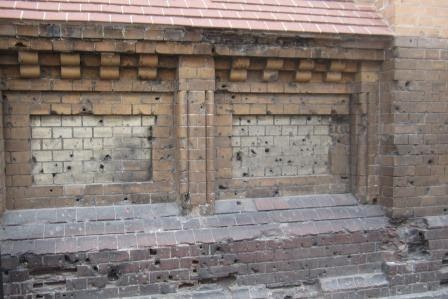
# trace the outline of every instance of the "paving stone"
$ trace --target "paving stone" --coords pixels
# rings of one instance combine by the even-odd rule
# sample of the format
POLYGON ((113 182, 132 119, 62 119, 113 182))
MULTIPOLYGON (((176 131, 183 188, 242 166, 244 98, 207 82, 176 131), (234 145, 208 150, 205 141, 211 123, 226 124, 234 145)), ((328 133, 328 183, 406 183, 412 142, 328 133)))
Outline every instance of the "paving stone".
POLYGON ((138 248, 141 248, 155 246, 157 245, 157 242, 155 233, 137 233, 136 236, 137 240, 138 248))
POLYGON ((32 210, 21 210, 19 211, 8 211, 4 212, 1 218, 1 222, 3 226, 12 225, 20 225, 32 223, 35 223, 36 219, 36 211, 32 210))
POLYGON ((360 274, 345 276, 340 276, 324 278, 320 278, 320 284, 323 291, 331 293, 341 291, 353 289, 360 289, 371 288, 375 287, 388 286, 389 284, 384 274, 380 273, 370 273, 366 274, 360 274))
POLYGON ((114 205, 115 215, 115 219, 133 219, 134 217, 134 210, 131 205, 123 205, 125 206, 116 205, 115 207, 114 205))

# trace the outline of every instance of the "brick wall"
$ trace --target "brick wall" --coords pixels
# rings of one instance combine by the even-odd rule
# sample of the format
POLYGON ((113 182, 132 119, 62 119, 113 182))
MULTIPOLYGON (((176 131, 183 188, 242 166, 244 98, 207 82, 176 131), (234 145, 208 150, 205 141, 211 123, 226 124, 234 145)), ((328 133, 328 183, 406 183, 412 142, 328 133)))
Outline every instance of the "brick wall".
POLYGON ((151 179, 151 151, 152 129, 154 122, 154 116, 107 116, 31 116, 31 152, 33 164, 33 185, 58 185, 79 183, 83 184, 92 183, 146 181, 151 179))
POLYGON ((394 216, 416 216, 440 214, 447 213, 448 204, 445 197, 448 192, 448 168, 447 158, 448 148, 447 144, 448 128, 446 121, 448 114, 447 80, 448 76, 447 66, 448 62, 447 39, 441 39, 422 37, 397 37, 385 67, 382 98, 383 102, 384 119, 389 123, 385 128, 384 143, 384 159, 385 163, 383 197, 393 212, 394 216))
POLYGON ((391 27, 398 36, 427 36, 443 38, 448 38, 448 2, 441 0, 428 1, 410 0, 370 0, 369 2, 375 4, 379 12, 381 12, 391 27))
MULTIPOLYGON (((174 181, 173 170, 176 166, 174 160, 175 137, 173 135, 173 83, 175 75, 176 57, 159 57, 157 77, 152 81, 144 81, 138 76, 139 55, 124 55, 120 57, 120 65, 115 67, 119 73, 119 80, 101 80, 101 55, 91 53, 79 56, 83 79, 62 79, 59 53, 40 52, 38 56, 40 61, 39 68, 42 73, 39 78, 29 79, 22 79, 19 66, 15 64, 4 65, 2 76, 7 90, 4 94, 6 182, 7 204, 8 209, 82 205, 98 205, 122 203, 145 203, 175 200, 174 181), (92 139, 82 140, 83 151, 74 148, 74 157, 81 153, 85 154, 83 166, 90 167, 91 173, 85 171, 76 179, 67 172, 68 163, 61 169, 45 169, 43 174, 39 159, 33 160, 38 143, 42 146, 62 146, 62 154, 68 154, 67 160, 74 158, 64 150, 70 147, 77 148, 81 145, 80 140, 59 138, 61 143, 56 143, 51 134, 32 136, 32 128, 38 119, 43 120, 55 119, 68 134, 80 137, 81 130, 91 128, 92 139), (145 163, 131 162, 122 165, 120 171, 111 177, 111 167, 114 162, 114 154, 124 155, 126 151, 118 151, 115 143, 110 161, 104 153, 102 158, 94 153, 94 149, 86 149, 98 141, 94 135, 101 136, 104 150, 104 143, 113 142, 126 143, 126 147, 132 147, 131 140, 108 138, 120 127, 104 126, 108 122, 121 119, 123 126, 130 124, 130 136, 143 140, 142 148, 147 147, 146 151, 137 151, 133 154, 146 155, 145 163), (92 127, 71 127, 81 120, 92 120, 92 127), (99 163, 94 176, 92 167, 96 168, 94 161, 106 163, 99 163), (132 120, 142 124, 133 128, 132 120), (37 182, 37 176, 48 180, 37 182), (133 170, 129 172, 123 171, 128 167, 133 170), (146 130, 152 127, 152 133, 146 130), (44 145, 44 139, 50 141, 44 145), (51 173, 51 179, 46 172, 51 173)), ((6 54, 2 57, 10 61, 18 61, 17 52, 6 54)), ((55 130, 56 124, 33 129, 43 130, 47 133, 55 130)), ((72 164, 69 173, 79 172, 79 165, 72 164)))
POLYGON ((311 116, 240 116, 233 119, 232 147, 233 149, 232 164, 233 178, 250 177, 267 177, 328 174, 329 150, 331 144, 330 129, 330 121, 329 117, 311 116))
MULTIPOLYGON (((3 105, 0 105, 0 169, 4 169, 5 167, 4 145, 3 124, 3 105)), ((0 213, 4 212, 6 208, 6 204, 5 185, 5 173, 2 171, 0 171, 0 213)), ((1 100, 3 103, 3 99, 1 91, 0 94, 1 100)))
POLYGON ((82 28, 86 38, 81 41, 72 27, 61 26, 58 34, 66 39, 53 38, 51 28, 43 25, 4 25, 0 25, 5 41, 0 58, 4 94, 7 204, 10 209, 59 206, 113 204, 128 202, 142 203, 178 200, 188 213, 211 213, 215 199, 293 195, 297 194, 353 192, 365 201, 374 201, 377 195, 378 162, 374 145, 377 133, 375 88, 378 66, 384 58, 385 39, 346 40, 306 39, 307 47, 291 37, 260 37, 256 47, 246 48, 243 44, 231 42, 242 38, 252 43, 249 37, 238 33, 162 28, 143 31, 137 26, 119 32, 107 26, 93 25, 82 28), (261 122, 253 136, 261 134, 272 139, 268 154, 264 148, 258 161, 252 156, 251 147, 240 148, 248 153, 240 166, 235 143, 237 139, 250 136, 236 136, 241 119, 255 119, 261 122), (106 161, 104 152, 112 142, 128 146, 135 143, 135 138, 142 138, 145 160, 134 157, 131 162, 113 156, 106 161), (147 129, 144 124, 128 129, 131 139, 115 139, 114 133, 117 128, 107 123, 118 118, 136 120, 151 119, 152 135, 140 134, 147 129), (64 150, 86 155, 77 165, 54 157, 55 153, 64 150), (369 159, 364 159, 363 153, 350 154, 362 146, 369 147, 369 159), (307 147, 293 143, 301 137, 308 139, 307 147), (359 93, 364 94, 362 108, 357 109, 359 93), (242 170, 247 167, 255 176, 245 176, 242 170), (81 126, 65 126, 69 119, 81 126), (50 119, 57 119, 57 125, 45 123, 50 119), (84 120, 93 120, 92 124, 84 127, 84 120), (363 130, 365 123, 372 121, 368 130, 363 130), (268 134, 268 126, 272 126, 273 132, 268 134))

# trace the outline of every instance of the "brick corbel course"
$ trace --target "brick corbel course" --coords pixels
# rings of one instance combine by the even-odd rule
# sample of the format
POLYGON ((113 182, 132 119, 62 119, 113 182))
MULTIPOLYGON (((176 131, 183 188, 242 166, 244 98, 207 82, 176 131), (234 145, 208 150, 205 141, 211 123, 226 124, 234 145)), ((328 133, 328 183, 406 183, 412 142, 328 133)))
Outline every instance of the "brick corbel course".
POLYGON ((145 80, 153 80, 157 78, 157 75, 158 55, 144 54, 139 56, 139 63, 138 74, 139 78, 145 80))
POLYGON ((110 80, 119 79, 119 75, 120 55, 118 54, 106 53, 102 53, 101 56, 100 79, 106 79, 110 80))
POLYGON ((230 81, 245 81, 247 78, 247 69, 249 68, 250 64, 250 59, 246 57, 238 57, 233 59, 230 74, 230 81))
POLYGON ((312 72, 315 68, 315 60, 305 59, 304 60, 300 60, 298 64, 297 69, 295 76, 295 81, 298 82, 308 82, 311 80, 312 76, 312 72))
POLYGON ((266 60, 266 64, 265 69, 263 72, 262 79, 264 81, 277 81, 279 76, 279 70, 283 67, 284 63, 283 59, 270 58, 266 60))
POLYGON ((36 52, 20 51, 18 53, 18 59, 20 66, 20 76, 23 78, 36 78, 40 77, 40 68, 38 60, 38 53, 36 52))
POLYGON ((79 53, 61 53, 60 55, 61 71, 61 78, 64 79, 80 79, 81 75, 80 64, 80 57, 79 53))

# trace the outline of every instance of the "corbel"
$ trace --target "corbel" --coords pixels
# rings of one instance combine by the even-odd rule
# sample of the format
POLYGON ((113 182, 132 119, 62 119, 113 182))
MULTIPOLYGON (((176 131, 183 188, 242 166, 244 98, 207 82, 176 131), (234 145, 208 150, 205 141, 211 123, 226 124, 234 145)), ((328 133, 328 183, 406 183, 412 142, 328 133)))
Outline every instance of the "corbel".
POLYGON ((100 77, 102 79, 112 80, 115 79, 119 79, 120 54, 110 53, 102 53, 101 56, 100 77))
POLYGON ((329 70, 332 72, 342 72, 346 69, 347 65, 347 63, 343 61, 331 61, 329 70))
POLYGON ((153 80, 157 78, 158 55, 147 54, 143 54, 139 56, 139 61, 138 74, 139 78, 145 80, 153 80))
POLYGON ((80 79, 81 75, 80 61, 80 57, 79 53, 61 53, 60 55, 61 71, 61 78, 64 79, 80 79))
POLYGON ((283 67, 284 63, 284 61, 285 60, 281 59, 270 58, 266 60, 266 64, 262 77, 263 81, 277 81, 279 76, 279 70, 283 67))
POLYGON ((334 72, 330 71, 325 73, 325 78, 324 78, 326 82, 338 82, 342 80, 342 73, 340 72, 334 72))
POLYGON ((38 59, 38 53, 36 52, 20 51, 18 53, 18 60, 20 67, 20 76, 23 78, 39 78, 40 76, 40 67, 38 59))
POLYGON ((298 64, 297 69, 295 76, 295 81, 298 82, 308 82, 311 80, 312 76, 312 72, 315 68, 315 61, 310 59, 303 59, 305 60, 300 60, 298 64))
POLYGON ((232 62, 232 66, 230 72, 230 81, 245 81, 247 78, 247 70, 250 64, 250 59, 246 57, 236 57, 238 58, 234 58, 232 62))

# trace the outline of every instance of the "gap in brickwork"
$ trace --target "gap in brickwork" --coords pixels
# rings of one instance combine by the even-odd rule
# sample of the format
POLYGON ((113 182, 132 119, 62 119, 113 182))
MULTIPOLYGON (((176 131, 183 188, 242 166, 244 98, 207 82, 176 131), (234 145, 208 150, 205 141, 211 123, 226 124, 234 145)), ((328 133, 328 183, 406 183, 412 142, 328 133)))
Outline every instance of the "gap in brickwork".
POLYGON ((234 116, 233 121, 232 146, 233 150, 233 177, 266 177, 287 176, 320 175, 329 173, 329 151, 332 141, 330 135, 330 116, 298 116, 278 115, 274 116, 266 115, 252 116, 234 116))
POLYGON ((152 128, 156 119, 152 116, 64 116, 51 115, 47 116, 31 116, 31 144, 33 167, 32 173, 34 185, 60 185, 78 183, 141 182, 150 180, 152 172, 151 150, 152 128))

